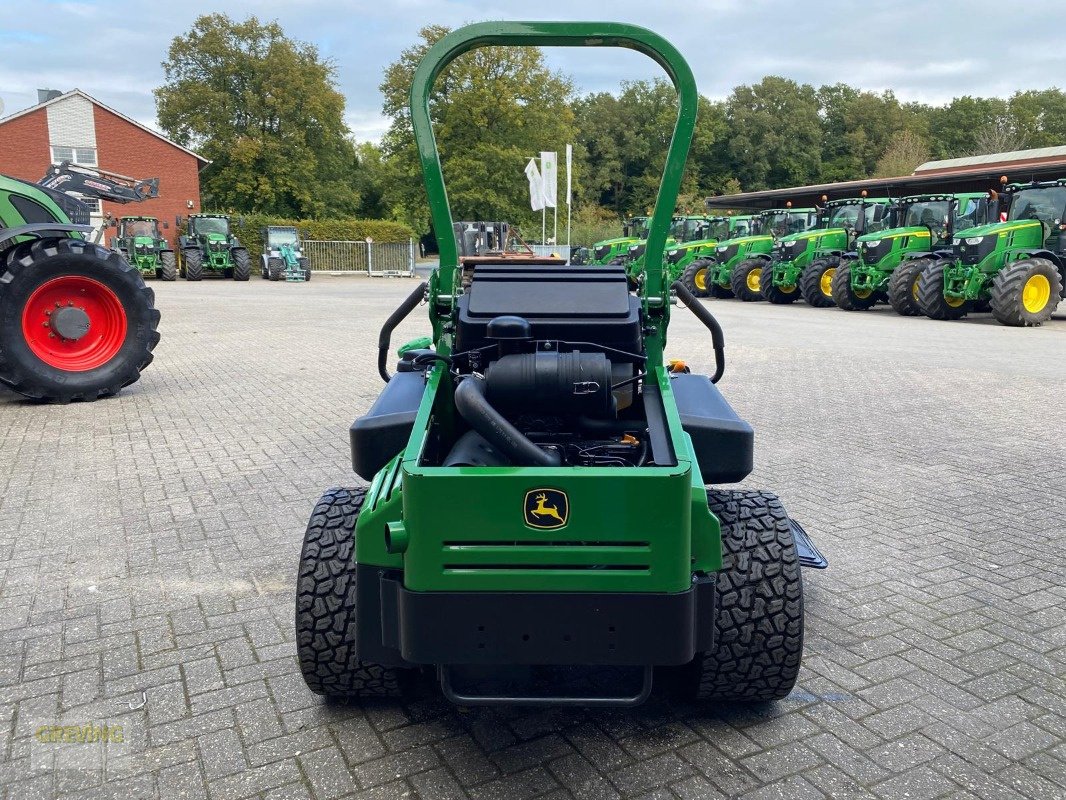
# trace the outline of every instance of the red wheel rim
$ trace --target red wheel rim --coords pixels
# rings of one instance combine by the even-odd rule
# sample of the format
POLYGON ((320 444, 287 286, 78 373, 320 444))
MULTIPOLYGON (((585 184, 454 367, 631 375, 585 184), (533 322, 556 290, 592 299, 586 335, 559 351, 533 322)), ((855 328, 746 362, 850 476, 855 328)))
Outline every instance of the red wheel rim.
POLYGON ((80 276, 61 276, 47 281, 35 290, 24 307, 22 319, 23 334, 30 349, 36 357, 50 366, 67 371, 88 371, 104 365, 118 353, 125 341, 127 330, 127 319, 125 311, 117 295, 105 285, 95 280, 80 276), (78 338, 64 338, 57 330, 52 318, 57 311, 64 308, 79 309, 88 319, 88 331, 78 338))

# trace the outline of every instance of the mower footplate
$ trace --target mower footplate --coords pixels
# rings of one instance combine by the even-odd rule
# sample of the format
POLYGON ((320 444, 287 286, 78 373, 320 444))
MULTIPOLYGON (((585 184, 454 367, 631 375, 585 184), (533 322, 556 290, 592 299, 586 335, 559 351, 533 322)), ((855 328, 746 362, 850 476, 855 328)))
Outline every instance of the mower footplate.
POLYGON ((801 525, 795 520, 790 518, 789 521, 795 543, 798 558, 801 566, 814 569, 827 569, 829 560, 819 551, 801 525))

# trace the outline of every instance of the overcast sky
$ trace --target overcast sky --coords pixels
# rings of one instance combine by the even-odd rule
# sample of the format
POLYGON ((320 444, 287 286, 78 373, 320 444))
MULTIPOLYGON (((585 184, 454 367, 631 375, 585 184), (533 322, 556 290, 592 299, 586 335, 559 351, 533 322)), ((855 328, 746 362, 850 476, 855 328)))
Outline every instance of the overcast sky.
MULTIPOLYGON (((608 19, 642 24, 667 36, 691 62, 701 93, 722 100, 733 86, 776 74, 816 85, 843 82, 869 90, 891 89, 902 99, 941 104, 960 94, 1008 96, 1015 91, 1066 84, 1066 57, 1061 20, 1062 0, 938 2, 875 2, 755 0, 615 0, 606 4, 584 0, 546 0, 518 3, 457 0, 288 0, 160 3, 126 0, 0 0, 0 94, 5 116, 34 104, 37 88, 80 89, 144 124, 154 125, 155 109, 151 91, 162 82, 161 62, 173 37, 186 31, 196 16, 221 9, 237 20, 254 13, 264 20, 277 19, 292 37, 312 42, 337 65, 339 86, 347 99, 347 122, 359 140, 377 140, 385 129, 378 89, 384 67, 415 41, 418 28, 431 22, 453 26, 490 19, 608 19)), ((644 57, 627 51, 549 49, 550 64, 572 75, 580 91, 614 90, 620 80, 654 77, 659 69, 644 57)))

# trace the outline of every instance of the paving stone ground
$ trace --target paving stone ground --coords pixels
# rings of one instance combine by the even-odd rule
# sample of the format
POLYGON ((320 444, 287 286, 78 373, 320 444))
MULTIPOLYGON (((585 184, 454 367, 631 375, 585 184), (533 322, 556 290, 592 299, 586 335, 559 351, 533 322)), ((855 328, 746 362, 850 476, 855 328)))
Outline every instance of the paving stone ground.
MULTIPOLYGON (((294 582, 302 531, 315 500, 328 485, 351 484, 346 426, 376 398, 375 347, 378 325, 413 285, 412 281, 316 277, 310 284, 156 283, 163 338, 143 379, 116 398, 88 405, 43 408, 0 393, 0 780, 4 798, 391 798, 511 800, 530 798, 912 798, 1060 798, 1066 796, 1066 554, 1066 313, 1036 330, 1007 329, 986 318, 953 323, 899 318, 882 307, 866 314, 710 300, 726 330, 730 366, 720 386, 757 431, 756 471, 744 485, 775 489, 833 562, 830 571, 806 574, 806 659, 796 691, 782 703, 759 709, 681 705, 662 692, 637 711, 456 709, 431 692, 412 704, 327 705, 306 690, 296 667, 292 626, 294 582), (42 725, 121 724, 124 741, 102 746, 39 743, 42 725)), ((669 353, 710 372, 710 340, 690 315, 677 311, 669 353)), ((420 316, 398 332, 399 342, 425 332, 420 316)))

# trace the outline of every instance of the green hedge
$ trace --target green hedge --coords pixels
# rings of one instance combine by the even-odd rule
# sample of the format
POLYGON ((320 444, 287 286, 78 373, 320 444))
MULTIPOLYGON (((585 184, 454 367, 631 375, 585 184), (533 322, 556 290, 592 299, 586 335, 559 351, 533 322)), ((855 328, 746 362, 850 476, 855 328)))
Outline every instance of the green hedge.
MULTIPOLYGON (((380 220, 345 219, 339 220, 299 220, 285 219, 255 214, 231 214, 231 228, 242 244, 250 251, 261 251, 263 244, 261 229, 267 226, 293 226, 300 231, 303 238, 320 241, 361 241, 369 237, 376 243, 401 242, 405 243, 415 236, 413 230, 402 223, 380 220)), ((225 213, 221 212, 203 212, 208 213, 225 213)))

